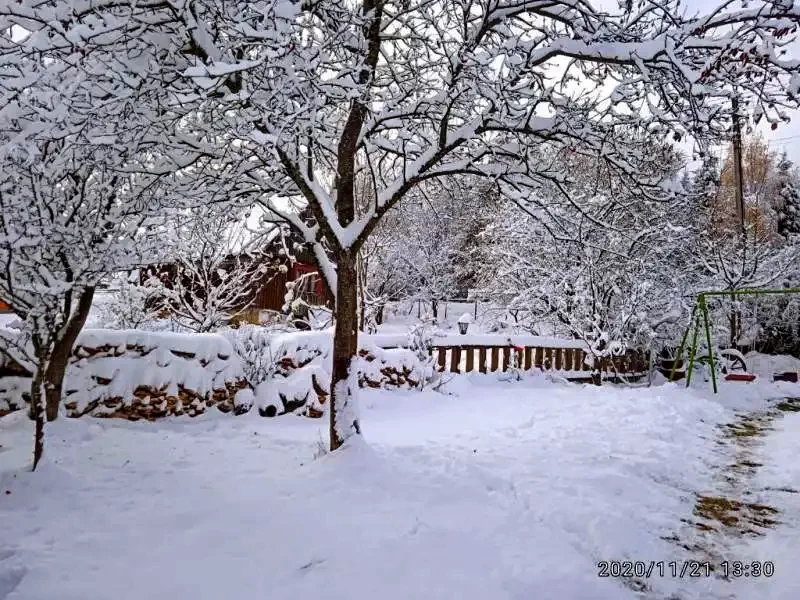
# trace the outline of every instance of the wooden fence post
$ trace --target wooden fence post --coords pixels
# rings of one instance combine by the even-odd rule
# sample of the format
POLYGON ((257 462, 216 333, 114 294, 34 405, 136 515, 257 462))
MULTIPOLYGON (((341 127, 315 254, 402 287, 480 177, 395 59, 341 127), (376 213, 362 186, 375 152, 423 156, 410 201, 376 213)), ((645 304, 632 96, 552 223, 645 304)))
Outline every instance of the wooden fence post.
POLYGON ((455 346, 451 348, 451 366, 450 371, 454 373, 460 373, 460 364, 461 350, 459 346, 455 346))

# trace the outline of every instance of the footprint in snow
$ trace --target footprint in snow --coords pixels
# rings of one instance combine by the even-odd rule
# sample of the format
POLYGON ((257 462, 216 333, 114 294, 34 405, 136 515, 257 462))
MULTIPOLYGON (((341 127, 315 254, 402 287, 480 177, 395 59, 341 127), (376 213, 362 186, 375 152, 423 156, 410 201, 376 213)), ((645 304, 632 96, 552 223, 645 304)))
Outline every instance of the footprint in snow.
POLYGON ((23 579, 27 572, 27 568, 20 565, 7 565, 5 562, 16 554, 12 550, 6 549, 0 549, 0 600, 4 600, 8 596, 17 588, 23 579))

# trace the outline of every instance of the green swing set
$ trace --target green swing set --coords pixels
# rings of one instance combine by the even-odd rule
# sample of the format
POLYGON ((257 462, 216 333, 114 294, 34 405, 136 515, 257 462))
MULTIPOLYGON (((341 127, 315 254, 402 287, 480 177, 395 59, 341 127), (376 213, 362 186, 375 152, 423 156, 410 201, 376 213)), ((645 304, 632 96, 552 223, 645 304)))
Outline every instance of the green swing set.
POLYGON ((689 348, 688 365, 686 372, 686 386, 690 386, 695 361, 697 356, 698 338, 701 326, 704 330, 706 343, 708 350, 708 359, 711 375, 712 385, 714 393, 718 392, 717 380, 714 359, 707 299, 711 297, 728 297, 735 298, 739 296, 782 295, 800 294, 800 288, 788 288, 779 290, 765 289, 738 289, 726 291, 704 291, 699 293, 692 311, 689 323, 682 336, 670 373, 670 381, 674 380, 676 370, 685 349, 687 340, 691 330, 692 334, 692 340, 689 348))

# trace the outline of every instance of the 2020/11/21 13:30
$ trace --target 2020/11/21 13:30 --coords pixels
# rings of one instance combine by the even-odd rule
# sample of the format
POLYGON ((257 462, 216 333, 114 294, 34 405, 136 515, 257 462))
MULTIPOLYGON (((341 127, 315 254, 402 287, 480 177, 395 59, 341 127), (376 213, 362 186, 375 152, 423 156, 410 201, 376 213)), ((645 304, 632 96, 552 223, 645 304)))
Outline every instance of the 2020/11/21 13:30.
POLYGON ((725 578, 739 578, 743 577, 747 578, 751 577, 755 578, 762 577, 768 578, 773 576, 775 572, 775 567, 773 561, 725 561, 719 564, 720 575, 725 578))
POLYGON ((710 577, 714 575, 726 579, 746 577, 772 577, 776 571, 773 561, 725 561, 716 566, 709 562, 693 561, 688 561, 601 561, 597 564, 599 577, 626 578, 634 577, 643 578, 658 577, 689 578, 710 577))

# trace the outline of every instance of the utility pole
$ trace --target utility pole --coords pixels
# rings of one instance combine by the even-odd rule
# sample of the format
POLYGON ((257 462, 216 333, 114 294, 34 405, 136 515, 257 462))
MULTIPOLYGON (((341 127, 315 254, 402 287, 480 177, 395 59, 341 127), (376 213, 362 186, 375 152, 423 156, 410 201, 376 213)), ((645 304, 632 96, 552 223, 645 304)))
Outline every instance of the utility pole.
POLYGON ((737 217, 739 221, 743 242, 746 231, 745 222, 745 209, 743 193, 742 143, 739 116, 739 106, 738 97, 734 96, 732 100, 733 138, 734 168, 734 180, 736 207, 737 217))
MULTIPOLYGON (((740 226, 742 253, 746 252, 746 233, 745 210, 743 191, 742 144, 738 96, 734 94, 732 101, 732 114, 734 165, 734 180, 736 207, 737 216, 740 226)), ((731 296, 734 303, 730 316, 730 338, 731 346, 735 348, 741 328, 741 313, 736 307, 736 296, 731 296)))

